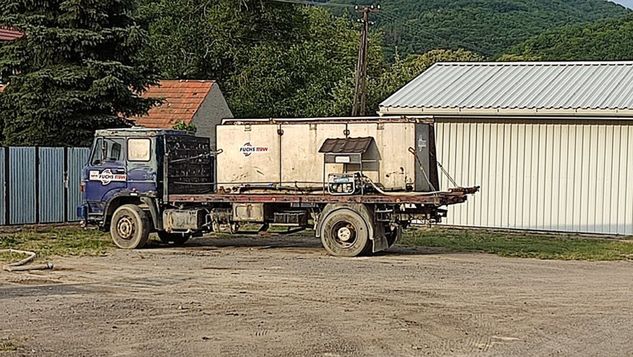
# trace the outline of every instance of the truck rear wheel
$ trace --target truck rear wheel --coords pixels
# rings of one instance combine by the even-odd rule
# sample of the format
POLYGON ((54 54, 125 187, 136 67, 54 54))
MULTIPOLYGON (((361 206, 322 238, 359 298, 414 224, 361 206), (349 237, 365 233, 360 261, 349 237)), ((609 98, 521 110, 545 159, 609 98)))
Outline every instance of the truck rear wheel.
POLYGON ((330 254, 335 256, 352 257, 367 253, 371 247, 371 241, 369 238, 369 228, 367 223, 360 214, 349 208, 341 208, 330 213, 325 217, 321 226, 321 230, 320 234, 322 243, 324 247, 330 254))
POLYGON ((114 243, 120 248, 127 249, 133 249, 142 248, 148 240, 150 229, 150 224, 147 215, 142 209, 135 205, 131 204, 127 204, 121 206, 115 211, 110 224, 110 233, 114 243))
POLYGON ((184 243, 192 236, 188 234, 176 233, 169 233, 165 231, 160 231, 159 230, 158 235, 160 239, 163 243, 178 246, 184 245, 184 243))

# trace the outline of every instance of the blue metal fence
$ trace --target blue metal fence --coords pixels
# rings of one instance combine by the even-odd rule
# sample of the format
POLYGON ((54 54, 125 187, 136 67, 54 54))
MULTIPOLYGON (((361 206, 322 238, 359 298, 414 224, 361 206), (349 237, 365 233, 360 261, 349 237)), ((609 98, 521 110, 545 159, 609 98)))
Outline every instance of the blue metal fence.
POLYGON ((76 207, 82 203, 82 195, 79 188, 81 180, 82 167, 88 162, 90 151, 88 148, 68 148, 66 160, 68 169, 66 178, 67 198, 67 208, 66 206, 67 216, 69 221, 77 221, 81 219, 77 215, 76 207))
POLYGON ((36 211, 36 206, 37 202, 36 197, 36 149, 27 147, 12 148, 9 148, 9 161, 10 167, 8 171, 8 177, 7 184, 8 188, 9 214, 9 224, 24 224, 37 222, 36 211))
POLYGON ((0 149, 0 225, 36 224, 41 223, 58 223, 78 221, 75 208, 81 203, 80 181, 82 168, 88 159, 89 148, 20 147, 6 147, 0 149))
POLYGON ((39 153, 38 192, 39 201, 38 210, 40 223, 64 222, 65 218, 64 216, 65 208, 65 193, 66 189, 64 184, 65 174, 64 170, 59 170, 59 168, 64 168, 64 148, 39 148, 39 153))

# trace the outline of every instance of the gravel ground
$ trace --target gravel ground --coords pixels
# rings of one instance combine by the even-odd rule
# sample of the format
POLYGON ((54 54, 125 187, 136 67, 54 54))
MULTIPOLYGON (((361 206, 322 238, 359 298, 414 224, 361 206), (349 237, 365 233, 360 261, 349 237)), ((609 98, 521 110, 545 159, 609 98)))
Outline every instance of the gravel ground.
POLYGON ((54 259, 58 270, 27 273, 0 273, 0 356, 28 355, 47 356, 373 356, 526 356, 633 355, 633 263, 629 261, 611 262, 548 261, 504 258, 482 254, 441 254, 427 249, 396 248, 378 256, 358 258, 337 258, 326 256, 318 241, 306 237, 246 238, 233 239, 201 238, 182 248, 156 247, 139 251, 115 251, 106 257, 70 257, 54 259))

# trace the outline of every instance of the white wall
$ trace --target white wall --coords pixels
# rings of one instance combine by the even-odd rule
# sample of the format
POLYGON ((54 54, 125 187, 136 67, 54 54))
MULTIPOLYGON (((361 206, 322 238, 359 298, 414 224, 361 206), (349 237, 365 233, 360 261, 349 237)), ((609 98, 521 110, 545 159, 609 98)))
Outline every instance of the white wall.
POLYGON ((218 84, 214 83, 212 88, 194 117, 192 123, 197 127, 196 135, 211 138, 211 147, 216 148, 216 136, 215 129, 217 125, 221 124, 223 119, 234 118, 223 95, 218 84))
MULTIPOLYGON (((446 223, 457 225, 596 233, 633 234, 633 122, 594 122, 583 124, 564 122, 557 123, 516 121, 474 122, 439 120, 436 125, 438 159, 461 186, 480 185, 481 191, 470 198, 466 204, 450 206, 446 223)), ((442 188, 447 188, 448 180, 440 173, 442 188)))

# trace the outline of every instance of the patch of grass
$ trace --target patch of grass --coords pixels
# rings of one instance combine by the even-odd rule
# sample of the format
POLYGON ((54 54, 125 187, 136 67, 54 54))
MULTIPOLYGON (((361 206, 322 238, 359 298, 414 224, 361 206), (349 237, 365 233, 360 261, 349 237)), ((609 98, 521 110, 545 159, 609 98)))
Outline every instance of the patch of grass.
MULTIPOLYGON (((66 256, 101 255, 114 248, 112 243, 108 234, 97 230, 87 230, 77 227, 65 227, 61 228, 46 228, 32 229, 9 233, 0 233, 0 249, 14 249, 32 251, 37 254, 37 259, 44 259, 51 256, 66 256)), ((20 260, 24 256, 13 254, 1 254, 0 261, 6 262, 20 260)))
POLYGON ((633 241, 592 238, 582 238, 566 235, 529 234, 494 232, 475 229, 474 230, 434 228, 407 232, 400 242, 406 246, 432 247, 447 252, 480 252, 494 254, 501 256, 546 259, 573 260, 616 260, 633 259, 633 241))
POLYGON ((18 346, 14 341, 5 339, 0 339, 0 352, 13 352, 17 351, 18 347, 18 346))

